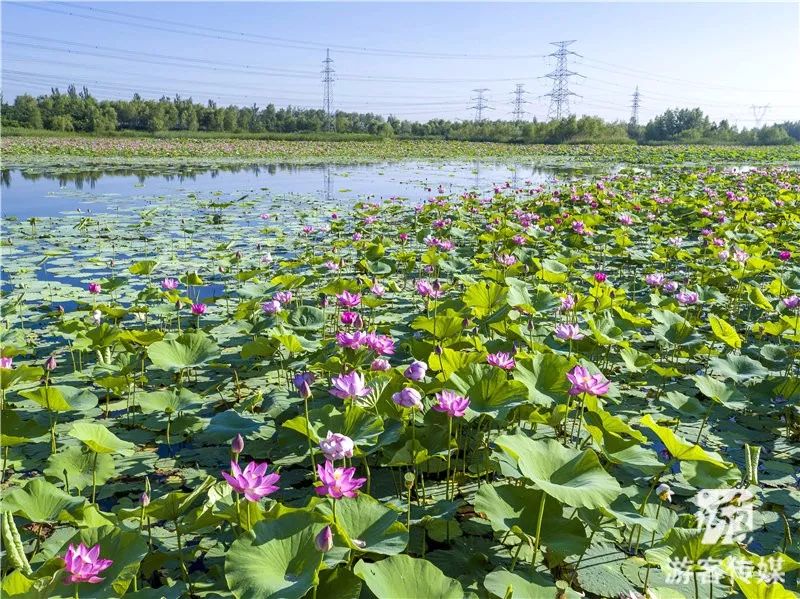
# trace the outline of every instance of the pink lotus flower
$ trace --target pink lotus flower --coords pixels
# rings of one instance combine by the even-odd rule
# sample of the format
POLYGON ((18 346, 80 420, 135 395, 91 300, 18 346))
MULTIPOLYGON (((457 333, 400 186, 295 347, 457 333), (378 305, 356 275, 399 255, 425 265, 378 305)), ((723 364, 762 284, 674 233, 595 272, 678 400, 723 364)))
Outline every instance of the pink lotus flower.
POLYGON ((336 338, 338 344, 343 347, 354 350, 360 349, 365 344, 368 335, 362 331, 354 331, 352 332, 341 332, 337 333, 336 338))
POLYGON ((513 266, 517 262, 517 258, 515 256, 507 254, 502 254, 497 256, 497 260, 502 266, 509 267, 513 266))
POLYGON ((66 579, 66 583, 71 584, 86 583, 95 584, 105 580, 97 575, 112 565, 113 561, 109 559, 102 559, 99 557, 101 545, 97 544, 90 549, 81 542, 77 547, 70 544, 63 559, 65 563, 65 568, 69 575, 66 579))
POLYGON ((435 395, 438 403, 432 407, 434 410, 446 413, 451 417, 463 417, 470 403, 469 399, 458 394, 453 391, 445 389, 435 395))
POLYGON ((324 266, 330 271, 335 271, 339 270, 340 266, 336 262, 332 261, 329 260, 324 263, 324 266))
POLYGON ((677 282, 673 281, 668 281, 663 284, 662 289, 667 293, 673 293, 677 290, 679 286, 677 282))
POLYGON ((381 358, 377 358, 370 364, 370 369, 373 371, 385 371, 390 369, 391 367, 390 363, 386 360, 381 358))
POLYGON ((364 377, 356 371, 352 371, 348 373, 340 375, 332 379, 333 387, 330 391, 331 394, 342 399, 352 399, 365 396, 371 392, 370 388, 366 387, 364 377))
POLYGON ((385 287, 379 283, 375 282, 370 289, 371 292, 378 297, 383 297, 386 291, 385 287))
POLYGON ((576 303, 574 297, 570 294, 560 299, 561 303, 559 311, 564 312, 570 311, 574 308, 576 303))
POLYGON ((363 321, 360 315, 357 312, 347 311, 342 312, 340 317, 341 323, 347 326, 354 326, 357 328, 361 328, 363 325, 363 321))
POLYGON ((191 313, 198 316, 205 314, 207 310, 207 306, 202 303, 195 303, 191 305, 191 313))
POLYGON ((487 355, 487 363, 493 366, 506 370, 512 370, 516 367, 515 361, 509 353, 502 352, 487 355))
POLYGON ((3 356, 5 357, 0 357, 0 368, 5 368, 9 369, 13 367, 13 357, 7 357, 3 356))
POLYGON ((334 468, 332 461, 326 461, 325 465, 318 465, 317 469, 321 485, 316 487, 316 493, 319 495, 326 495, 335 499, 339 499, 343 497, 354 498, 357 494, 357 490, 366 482, 366 478, 353 478, 356 471, 356 467, 344 468, 342 467, 334 468))
POLYGON ((593 276, 595 280, 599 283, 604 283, 607 279, 607 275, 603 272, 595 272, 593 276))
POLYGON ((167 290, 173 290, 177 289, 179 285, 179 280, 172 278, 166 278, 161 281, 161 285, 162 289, 167 290))
POLYGON ((415 286, 416 290, 421 296, 425 297, 429 297, 433 290, 433 289, 429 281, 423 280, 418 280, 415 286))
POLYGON ((781 261, 786 261, 790 260, 792 256, 791 252, 787 250, 784 250, 779 252, 778 256, 781 261))
POLYGON ((782 299, 782 303, 789 309, 794 309, 800 306, 800 297, 796 295, 792 295, 782 299))
POLYGON ((392 400, 398 405, 407 408, 418 408, 422 407, 422 398, 420 393, 415 389, 411 387, 407 387, 402 390, 392 395, 392 400))
POLYGON ((584 338, 584 336, 577 325, 569 323, 563 323, 556 326, 554 330, 554 335, 558 338, 564 340, 579 340, 584 338))
POLYGON ((290 291, 280 291, 275 293, 273 299, 276 300, 282 304, 287 304, 291 302, 293 298, 293 293, 290 291))
POLYGON ((298 373, 293 378, 293 383, 302 398, 307 398, 311 396, 310 386, 315 380, 315 375, 312 373, 307 371, 298 373))
POLYGON ((243 472, 235 461, 231 461, 231 474, 222 471, 222 475, 233 489, 238 493, 243 494, 248 501, 258 501, 264 497, 279 489, 276 483, 280 480, 280 474, 274 473, 266 474, 268 465, 266 462, 259 464, 254 461, 249 463, 243 472))
POLYGON ((347 457, 353 457, 354 443, 352 439, 344 434, 328 432, 326 438, 321 440, 319 444, 320 449, 328 460, 333 461, 347 457))
POLYGON ((92 282, 88 284, 88 289, 89 293, 94 294, 98 294, 102 292, 102 287, 100 283, 94 282, 92 282))
POLYGON ((696 304, 699 300, 699 295, 695 292, 687 291, 676 293, 675 297, 681 305, 692 305, 696 304))
POLYGON ((657 288, 662 286, 666 281, 666 276, 660 273, 652 273, 645 276, 645 282, 651 287, 657 288))
POLYGON ((272 315, 282 312, 282 306, 280 300, 275 299, 262 303, 261 307, 264 313, 272 315))
POLYGON ((379 355, 390 355, 394 354, 395 348, 395 342, 389 335, 379 335, 375 332, 371 332, 366 336, 365 344, 373 351, 379 355))
POLYGON ((358 306, 361 302, 361 293, 352 293, 346 290, 345 289, 342 293, 337 295, 337 299, 340 306, 347 308, 352 308, 358 306))
POLYGON ((413 381, 420 381, 425 377, 427 369, 427 364, 423 362, 419 361, 415 361, 407 367, 403 374, 407 378, 413 381))
POLYGON ((610 384, 601 373, 593 375, 585 367, 579 366, 575 366, 571 372, 567 373, 567 378, 572 385, 569 391, 569 395, 578 395, 582 393, 586 393, 595 396, 606 394, 610 384))

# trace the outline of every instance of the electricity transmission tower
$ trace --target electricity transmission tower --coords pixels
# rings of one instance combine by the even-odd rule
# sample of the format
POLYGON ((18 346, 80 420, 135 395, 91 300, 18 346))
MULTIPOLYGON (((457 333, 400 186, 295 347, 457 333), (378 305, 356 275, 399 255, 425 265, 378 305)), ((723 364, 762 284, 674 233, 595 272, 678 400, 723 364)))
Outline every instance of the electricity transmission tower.
POLYGON ((760 128, 764 118, 770 108, 770 105, 751 105, 751 110, 752 110, 756 125, 756 128, 760 128))
POLYGON ((475 118, 476 122, 483 122, 483 110, 492 110, 494 109, 488 106, 488 102, 484 94, 488 91, 488 88, 480 88, 478 89, 472 89, 473 92, 477 93, 477 97, 472 97, 471 100, 476 103, 468 108, 475 110, 475 118))
POLYGON ((631 106, 632 112, 630 121, 631 125, 636 126, 638 125, 639 115, 639 109, 641 105, 641 95, 639 91, 638 84, 632 96, 632 102, 631 106))
POLYGON ((323 61, 322 80, 324 86, 323 109, 325 113, 325 118, 324 129, 330 131, 334 130, 334 123, 331 110, 332 92, 332 86, 334 79, 334 70, 332 67, 333 61, 330 57, 330 52, 328 48, 326 51, 326 57, 323 61))
POLYGON ((523 84, 517 84, 514 93, 515 97, 513 103, 514 108, 513 111, 514 121, 519 122, 524 121, 524 115, 528 112, 524 109, 523 105, 528 103, 528 101, 524 99, 524 94, 528 93, 524 89, 523 84))
POLYGON ((569 78, 575 76, 584 76, 568 69, 567 60, 569 55, 581 56, 567 47, 576 41, 574 40, 569 40, 565 41, 553 42, 551 44, 556 46, 557 50, 548 55, 556 59, 556 68, 545 76, 553 80, 552 92, 544 95, 551 97, 550 106, 548 112, 548 117, 552 119, 560 119, 568 115, 570 111, 569 106, 569 100, 570 96, 579 96, 569 90, 569 78))

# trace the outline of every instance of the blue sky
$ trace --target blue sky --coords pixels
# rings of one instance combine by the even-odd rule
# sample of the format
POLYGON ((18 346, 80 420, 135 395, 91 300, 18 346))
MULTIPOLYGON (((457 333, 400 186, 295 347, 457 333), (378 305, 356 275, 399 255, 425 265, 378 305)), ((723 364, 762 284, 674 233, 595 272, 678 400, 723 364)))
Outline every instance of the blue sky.
POLYGON ((471 118, 471 89, 487 87, 491 118, 510 118, 515 83, 525 84, 528 117, 546 118, 551 80, 541 77, 553 68, 551 41, 574 39, 570 68, 586 76, 572 79, 572 112, 628 120, 633 89, 638 85, 642 95, 641 121, 673 106, 700 106, 715 119, 727 118, 745 127, 755 123, 751 105, 770 105, 765 121, 800 119, 800 13, 797 3, 325 3, 120 2, 82 3, 52 2, 29 4, 2 2, 3 93, 7 99, 25 92, 41 94, 52 86, 85 85, 99 98, 129 98, 136 89, 145 97, 181 94, 204 102, 210 98, 222 104, 321 106, 322 90, 319 73, 326 45, 330 45, 337 79, 334 85, 334 108, 391 114, 417 120, 471 118))

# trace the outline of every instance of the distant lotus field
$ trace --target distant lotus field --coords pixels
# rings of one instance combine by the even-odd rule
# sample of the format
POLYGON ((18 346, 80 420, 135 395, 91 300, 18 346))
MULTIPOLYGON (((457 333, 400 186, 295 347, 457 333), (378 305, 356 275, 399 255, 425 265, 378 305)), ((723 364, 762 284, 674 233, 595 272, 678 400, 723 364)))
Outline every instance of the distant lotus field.
MULTIPOLYGON (((73 210, 51 218, 4 219, 2 234, 2 596, 25 598, 235 598, 521 599, 594 597, 636 599, 720 598, 775 599, 796 596, 800 555, 800 172, 788 167, 689 166, 535 183, 502 183, 483 191, 452 192, 433 186, 422 204, 398 198, 336 206, 320 201, 278 201, 265 192, 240 196, 197 192, 93 212, 73 210)), ((76 152, 168 155, 187 140, 75 140, 76 152)), ((5 138, 3 153, 46 152, 47 138, 5 138)), ((706 149, 688 149, 701 163, 706 149)))
POLYGON ((108 137, 68 134, 54 135, 50 132, 44 135, 6 135, 0 141, 0 147, 6 162, 51 160, 55 157, 80 157, 102 159, 182 158, 187 159, 215 158, 234 159, 258 158, 295 161, 345 160, 350 161, 460 158, 465 159, 507 158, 544 159, 550 162, 609 162, 652 165, 693 163, 701 165, 720 162, 742 165, 800 163, 800 146, 701 146, 679 145, 656 146, 583 144, 548 145, 478 142, 435 139, 379 139, 348 141, 303 141, 236 138, 219 138, 198 133, 178 132, 183 135, 147 136, 133 136, 122 134, 108 137))

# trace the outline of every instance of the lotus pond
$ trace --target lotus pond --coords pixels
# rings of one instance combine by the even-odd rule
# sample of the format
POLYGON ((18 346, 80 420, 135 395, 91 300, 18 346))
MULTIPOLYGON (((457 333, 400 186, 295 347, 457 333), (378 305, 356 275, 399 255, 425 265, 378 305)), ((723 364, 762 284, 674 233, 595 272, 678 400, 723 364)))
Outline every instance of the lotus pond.
POLYGON ((586 172, 457 163, 199 168, 88 167, 78 170, 38 163, 3 172, 2 273, 2 595, 10 597, 465 598, 795 598, 800 550, 800 172, 786 167, 680 167, 644 170, 605 165, 586 172))

